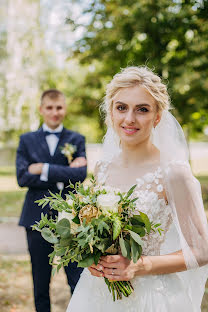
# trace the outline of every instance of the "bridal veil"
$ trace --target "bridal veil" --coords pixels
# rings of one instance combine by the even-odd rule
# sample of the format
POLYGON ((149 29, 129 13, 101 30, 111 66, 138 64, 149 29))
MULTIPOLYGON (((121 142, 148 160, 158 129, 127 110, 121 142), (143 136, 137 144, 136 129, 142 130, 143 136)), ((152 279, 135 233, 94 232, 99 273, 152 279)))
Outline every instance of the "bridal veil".
MULTIPOLYGON (((188 271, 177 273, 183 281, 193 303, 193 305, 199 306, 203 296, 205 284, 208 276, 208 234, 207 219, 204 210, 200 185, 197 179, 193 176, 189 162, 189 154, 187 145, 182 128, 172 114, 167 110, 163 110, 161 119, 159 123, 153 131, 152 136, 152 142, 160 150, 160 165, 163 171, 164 183, 167 199, 172 211, 174 223, 172 228, 167 235, 163 247, 163 254, 182 250, 186 265, 188 271)), ((112 127, 108 127, 103 144, 103 156, 104 160, 110 161, 112 158, 120 153, 119 139, 112 127)))

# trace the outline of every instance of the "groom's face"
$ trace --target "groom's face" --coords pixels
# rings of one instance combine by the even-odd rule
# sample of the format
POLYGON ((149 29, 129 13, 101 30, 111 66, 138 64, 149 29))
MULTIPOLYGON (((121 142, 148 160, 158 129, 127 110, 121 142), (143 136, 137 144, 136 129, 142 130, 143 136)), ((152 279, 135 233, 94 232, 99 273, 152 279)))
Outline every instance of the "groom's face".
POLYGON ((66 107, 65 100, 63 96, 59 96, 59 97, 55 99, 51 99, 50 97, 46 96, 43 100, 41 105, 40 108, 40 113, 43 117, 43 119, 47 126, 52 129, 56 129, 63 121, 64 118, 66 114, 66 107))

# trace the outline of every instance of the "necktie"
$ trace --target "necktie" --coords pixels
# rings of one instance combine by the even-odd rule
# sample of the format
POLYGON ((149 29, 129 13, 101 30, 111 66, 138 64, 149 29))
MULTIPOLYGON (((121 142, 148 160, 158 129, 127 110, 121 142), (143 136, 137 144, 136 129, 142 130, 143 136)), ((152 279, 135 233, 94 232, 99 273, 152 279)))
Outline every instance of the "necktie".
POLYGON ((60 138, 61 132, 54 132, 44 131, 44 135, 47 136, 53 134, 57 136, 57 138, 60 138))

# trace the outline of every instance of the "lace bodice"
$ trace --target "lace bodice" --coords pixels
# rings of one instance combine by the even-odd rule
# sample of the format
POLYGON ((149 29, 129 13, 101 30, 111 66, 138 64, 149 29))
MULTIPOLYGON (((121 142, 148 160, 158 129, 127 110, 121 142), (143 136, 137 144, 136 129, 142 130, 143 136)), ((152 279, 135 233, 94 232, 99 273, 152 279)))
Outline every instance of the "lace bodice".
MULTIPOLYGON (((164 196, 163 176, 160 166, 156 166, 158 167, 152 172, 147 172, 142 176, 137 178, 135 182, 136 182, 137 186, 134 191, 133 197, 138 197, 136 204, 136 211, 141 211, 147 214, 151 222, 155 224, 161 224, 160 227, 162 229, 161 236, 158 231, 149 233, 149 235, 142 238, 144 243, 143 248, 143 255, 160 255, 160 247, 164 240, 165 240, 165 236, 173 220, 170 206, 168 205, 164 196)), ((98 163, 97 180, 99 184, 105 185, 114 189, 118 189, 118 187, 108 186, 106 182, 107 177, 109 173, 108 171, 109 163, 107 162, 98 163)))

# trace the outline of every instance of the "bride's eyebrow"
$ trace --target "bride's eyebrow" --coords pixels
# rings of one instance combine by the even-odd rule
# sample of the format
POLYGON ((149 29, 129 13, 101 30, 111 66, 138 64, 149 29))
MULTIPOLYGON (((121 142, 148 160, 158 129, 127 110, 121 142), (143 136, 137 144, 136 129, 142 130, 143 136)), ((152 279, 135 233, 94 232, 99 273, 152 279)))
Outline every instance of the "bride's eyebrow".
MULTIPOLYGON (((145 106, 150 107, 152 106, 146 103, 142 103, 134 105, 137 107, 142 107, 145 106)), ((115 104, 117 104, 128 105, 128 104, 121 101, 116 101, 115 104)))

